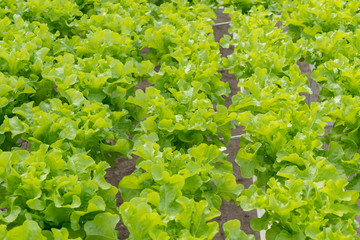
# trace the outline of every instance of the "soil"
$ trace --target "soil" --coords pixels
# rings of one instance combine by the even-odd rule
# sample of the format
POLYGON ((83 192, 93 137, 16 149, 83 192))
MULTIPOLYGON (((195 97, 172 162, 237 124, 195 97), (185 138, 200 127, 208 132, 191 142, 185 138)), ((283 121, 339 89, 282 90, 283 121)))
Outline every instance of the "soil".
MULTIPOLYGON (((247 212, 244 211, 232 201, 229 202, 223 201, 220 211, 221 211, 222 215, 214 220, 219 223, 220 232, 213 238, 216 240, 222 240, 226 237, 221 226, 227 221, 233 219, 239 219, 241 223, 241 229, 246 233, 255 235, 256 240, 260 239, 259 233, 252 230, 250 226, 250 220, 258 216, 255 210, 247 212)), ((131 159, 120 157, 116 160, 114 167, 108 169, 106 177, 108 182, 117 187, 119 182, 123 177, 131 174, 136 168, 136 163, 137 157, 135 156, 131 159)), ((252 179, 246 179, 241 177, 241 172, 239 167, 234 161, 237 153, 240 141, 239 139, 234 139, 228 143, 226 153, 228 154, 227 158, 233 164, 234 174, 238 183, 243 184, 246 189, 252 184, 252 179)), ((230 96, 225 98, 225 105, 228 106, 231 104, 231 97, 239 91, 238 82, 234 75, 225 70, 218 71, 222 74, 222 80, 229 83, 229 86, 231 90, 230 96)), ((222 25, 220 26, 213 26, 215 40, 219 41, 224 34, 228 34, 229 25, 222 25)), ((119 234, 119 239, 128 239, 129 233, 125 225, 120 222, 117 227, 119 234)), ((310 66, 303 62, 298 63, 302 71, 302 74, 308 74, 310 83, 312 81, 310 77, 311 73, 310 66)), ((307 102, 312 101, 318 101, 318 87, 313 94, 303 94, 307 97, 307 102)), ((230 21, 230 17, 226 14, 219 14, 215 22, 218 23, 230 21)), ((234 52, 233 46, 227 49, 220 47, 220 51, 223 57, 225 57, 234 52)), ((238 127, 232 131, 232 136, 243 134, 243 127, 238 127)), ((151 84, 145 81, 136 87, 136 89, 144 89, 151 84)), ((117 194, 118 199, 117 203, 119 206, 122 202, 120 194, 117 194)), ((330 130, 329 128, 326 130, 327 134, 330 130)), ((358 234, 360 237, 360 231, 358 228, 358 234)), ((146 48, 142 53, 146 53, 146 48)))

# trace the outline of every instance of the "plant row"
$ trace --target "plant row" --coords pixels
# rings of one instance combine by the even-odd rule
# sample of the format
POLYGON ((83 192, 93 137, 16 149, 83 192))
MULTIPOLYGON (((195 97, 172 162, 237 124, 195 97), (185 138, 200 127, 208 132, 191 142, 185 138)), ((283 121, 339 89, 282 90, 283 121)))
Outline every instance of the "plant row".
POLYGON ((229 12, 232 19, 231 30, 234 38, 225 37, 222 41, 223 46, 234 45, 234 54, 223 60, 223 65, 241 80, 239 85, 245 89, 244 93, 239 92, 233 99, 233 104, 228 110, 238 112, 237 118, 238 124, 245 126, 246 133, 242 137, 236 161, 240 166, 243 176, 249 178, 255 175, 258 180, 241 194, 237 201, 244 210, 264 209, 265 213, 261 218, 253 219, 251 223, 253 230, 266 230, 266 239, 358 239, 356 230, 359 226, 355 218, 359 213, 357 202, 359 195, 358 181, 359 165, 357 128, 355 119, 358 114, 356 90, 357 27, 359 3, 352 1, 348 2, 340 1, 333 2, 325 1, 283 1, 267 8, 263 6, 253 7, 247 14, 230 8, 229 12), (315 67, 312 76, 321 86, 320 97, 323 101, 306 104, 304 93, 310 93, 307 76, 302 75, 297 63, 304 60, 315 67), (331 121, 336 121, 330 134, 323 138, 325 125, 331 121), (325 152, 324 143, 330 148, 325 152))

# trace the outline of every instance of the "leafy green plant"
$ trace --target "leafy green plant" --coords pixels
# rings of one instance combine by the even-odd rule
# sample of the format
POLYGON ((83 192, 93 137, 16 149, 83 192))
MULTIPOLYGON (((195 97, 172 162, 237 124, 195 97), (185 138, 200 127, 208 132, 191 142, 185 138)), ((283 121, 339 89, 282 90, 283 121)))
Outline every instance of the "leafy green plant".
MULTIPOLYGON (((11 133, 11 138, 26 140, 30 144, 29 151, 36 151, 41 144, 47 144, 52 148, 64 151, 64 156, 74 154, 80 149, 87 151, 89 155, 98 161, 105 160, 112 161, 120 154, 124 156, 128 155, 130 146, 127 135, 125 134, 126 130, 130 128, 131 124, 124 119, 126 112, 110 112, 107 107, 99 103, 91 103, 82 98, 75 98, 69 94, 74 103, 70 105, 62 103, 59 99, 52 99, 48 101, 44 101, 38 106, 34 107, 32 102, 25 104, 18 108, 14 108, 13 113, 17 115, 11 118, 6 118, 0 128, 0 134, 11 133), (117 143, 113 146, 107 140, 112 140, 117 143), (107 154, 115 154, 111 157, 107 154)), ((5 142, 10 139, 3 139, 5 142)))
POLYGON ((80 152, 64 159, 60 150, 49 150, 48 145, 41 145, 38 150, 29 153, 25 150, 14 150, 10 152, 0 152, 1 162, 0 171, 1 205, 0 220, 2 236, 10 240, 19 237, 30 236, 42 239, 61 239, 74 238, 89 239, 96 237, 100 239, 116 239, 117 234, 114 229, 119 217, 116 207, 116 197, 117 189, 104 180, 105 170, 109 165, 103 161, 98 164, 84 152, 80 152), (107 224, 103 223, 105 217, 107 224))
POLYGON ((177 238, 182 239, 212 239, 218 231, 218 224, 214 222, 207 222, 220 215, 221 198, 226 200, 235 199, 244 187, 236 183, 231 163, 226 160, 226 155, 219 150, 217 146, 203 144, 189 149, 187 154, 167 148, 161 151, 159 145, 146 139, 143 144, 137 148, 135 155, 141 156, 137 164, 138 168, 132 175, 124 177, 119 184, 120 191, 125 202, 120 206, 120 212, 125 222, 129 227, 130 239, 149 239, 160 236, 169 239, 177 238), (138 231, 145 228, 147 231, 138 231))

